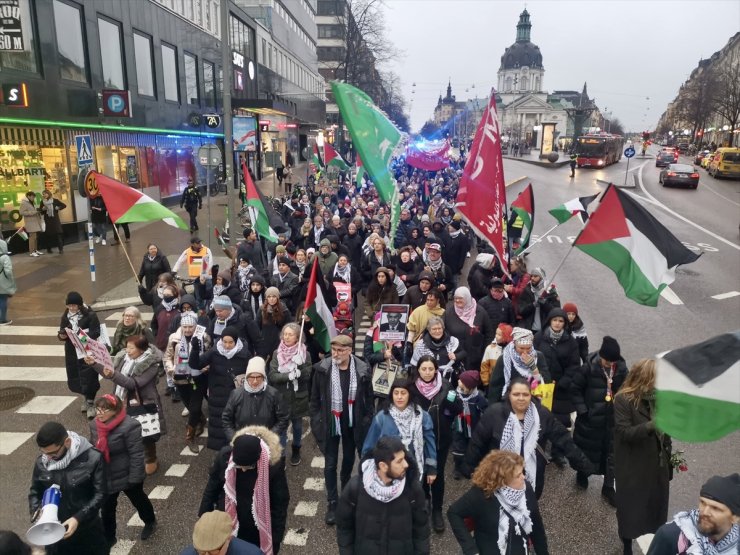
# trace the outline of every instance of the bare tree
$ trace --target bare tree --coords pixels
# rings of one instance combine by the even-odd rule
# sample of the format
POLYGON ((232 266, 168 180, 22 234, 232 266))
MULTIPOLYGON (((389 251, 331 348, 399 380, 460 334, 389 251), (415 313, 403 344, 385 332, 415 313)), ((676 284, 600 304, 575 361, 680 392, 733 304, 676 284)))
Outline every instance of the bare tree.
POLYGON ((737 127, 740 120, 740 59, 736 51, 733 51, 731 55, 727 58, 721 66, 716 69, 717 76, 716 81, 717 85, 716 94, 714 101, 714 112, 729 126, 730 138, 737 127))
POLYGON ((405 102, 401 93, 401 86, 399 76, 391 71, 380 73, 380 94, 377 103, 378 107, 386 113, 389 118, 393 121, 400 130, 407 132, 409 131, 409 122, 408 117, 405 113, 405 102))
POLYGON ((696 137, 698 129, 703 129, 711 117, 716 103, 718 82, 716 70, 709 65, 697 68, 690 79, 682 86, 677 100, 676 111, 680 118, 683 127, 691 128, 691 137, 696 137))

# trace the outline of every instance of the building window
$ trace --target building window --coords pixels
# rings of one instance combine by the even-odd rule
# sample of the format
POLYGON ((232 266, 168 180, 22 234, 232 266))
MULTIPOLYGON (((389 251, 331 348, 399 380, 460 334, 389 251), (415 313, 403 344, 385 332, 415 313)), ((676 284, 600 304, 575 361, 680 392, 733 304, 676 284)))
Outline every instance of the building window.
POLYGON ((81 82, 87 82, 87 65, 85 47, 85 36, 82 24, 82 11, 79 6, 67 3, 60 0, 54 0, 53 7, 58 50, 60 59, 60 74, 63 79, 81 82))
POLYGON ((211 107, 216 107, 216 96, 215 73, 214 64, 206 61, 203 62, 204 84, 204 94, 206 106, 211 107))
POLYGON ((164 92, 165 100, 175 102, 179 102, 179 90, 177 60, 177 51, 175 47, 162 43, 161 47, 162 57, 162 66, 164 85, 164 92))
POLYGON ((263 65, 267 65, 267 44, 265 39, 263 38, 261 42, 262 46, 262 48, 261 53, 262 51, 261 61, 263 65))
POLYGON ((185 66, 186 96, 186 101, 188 104, 197 105, 199 104, 199 96, 197 64, 197 58, 190 54, 186 53, 184 54, 185 66))
POLYGON ((317 53, 319 61, 343 61, 345 56, 345 52, 343 47, 317 47, 317 53))
POLYGON ((138 94, 146 96, 155 97, 155 92, 153 66, 152 44, 151 37, 134 31, 134 49, 137 80, 137 88, 138 94))
POLYGON ((318 25, 318 38, 344 38, 344 27, 341 25, 318 25))
MULTIPOLYGON (((35 27, 31 15, 30 3, 28 0, 19 3, 23 44, 23 50, 0 52, 0 64, 3 68, 34 73, 38 73, 36 38, 35 27)), ((12 41, 17 39, 7 39, 12 41)))
POLYGON ((343 0, 318 0, 317 7, 317 15, 324 16, 339 16, 343 15, 343 0))
POLYGON ((115 89, 126 89, 121 42, 121 32, 119 24, 99 17, 98 20, 99 40, 104 82, 104 87, 115 89))

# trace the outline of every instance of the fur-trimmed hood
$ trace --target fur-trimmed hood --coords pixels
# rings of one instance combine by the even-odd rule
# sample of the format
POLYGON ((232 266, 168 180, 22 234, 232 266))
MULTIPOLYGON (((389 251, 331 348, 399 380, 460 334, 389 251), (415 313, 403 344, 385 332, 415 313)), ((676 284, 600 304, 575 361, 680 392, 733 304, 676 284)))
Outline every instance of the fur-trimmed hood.
POLYGON ((280 443, 279 436, 264 426, 249 425, 236 431, 231 441, 232 448, 236 439, 236 438, 243 435, 253 435, 258 437, 264 441, 268 448, 270 453, 270 465, 273 466, 279 463, 282 456, 283 449, 280 443))

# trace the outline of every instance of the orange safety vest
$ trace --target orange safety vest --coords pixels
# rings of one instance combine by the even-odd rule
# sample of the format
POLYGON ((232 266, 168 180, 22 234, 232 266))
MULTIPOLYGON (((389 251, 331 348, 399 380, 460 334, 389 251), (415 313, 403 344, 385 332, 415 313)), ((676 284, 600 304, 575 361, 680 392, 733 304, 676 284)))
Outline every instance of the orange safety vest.
POLYGON ((188 276, 191 278, 197 278, 206 273, 210 270, 207 265, 205 258, 209 251, 207 247, 202 247, 200 251, 196 253, 190 246, 186 251, 186 262, 188 270, 188 276))

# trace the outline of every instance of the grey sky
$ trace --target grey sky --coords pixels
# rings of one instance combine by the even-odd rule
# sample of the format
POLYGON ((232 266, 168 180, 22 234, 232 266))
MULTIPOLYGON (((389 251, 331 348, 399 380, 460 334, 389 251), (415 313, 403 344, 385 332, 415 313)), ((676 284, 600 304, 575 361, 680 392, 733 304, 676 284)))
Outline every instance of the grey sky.
MULTIPOLYGON (((651 129, 699 60, 722 48, 733 34, 740 30, 740 0, 531 0, 526 3, 532 25, 531 39, 541 50, 545 69, 544 86, 545 90, 580 90, 586 80, 590 96, 596 98, 598 106, 623 122, 627 130, 651 129)), ((497 0, 386 0, 386 20, 389 39, 405 54, 389 66, 400 75, 413 131, 417 131, 426 120, 431 118, 440 93, 444 95, 449 77, 458 100, 487 95, 494 84, 503 51, 515 41, 518 18, 526 2, 497 0), (411 95, 414 81, 416 93, 411 95)))

